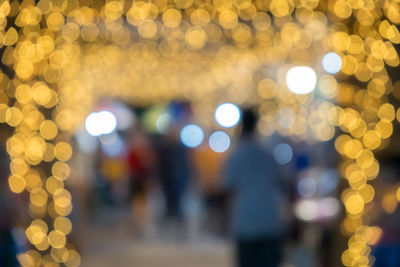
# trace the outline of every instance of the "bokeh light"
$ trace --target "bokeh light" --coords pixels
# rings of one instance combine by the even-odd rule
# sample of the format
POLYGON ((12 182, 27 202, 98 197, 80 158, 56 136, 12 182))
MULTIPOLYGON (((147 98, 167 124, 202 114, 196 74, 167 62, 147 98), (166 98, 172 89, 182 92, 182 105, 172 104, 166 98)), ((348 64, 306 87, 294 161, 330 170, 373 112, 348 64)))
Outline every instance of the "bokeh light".
POLYGON ((117 127, 117 120, 113 113, 112 113, 108 111, 102 111, 98 112, 94 112, 88 115, 85 122, 85 126, 88 133, 93 136, 98 136, 112 133, 117 127))
POLYGON ((336 216, 339 212, 340 208, 340 204, 338 200, 334 197, 326 197, 322 199, 321 199, 319 203, 319 211, 321 216, 326 217, 332 217, 336 216))
POLYGON ((228 134, 222 131, 217 131, 213 133, 212 133, 209 138, 209 145, 212 150, 219 153, 222 153, 229 149, 230 145, 230 138, 228 134))
POLYGON ((159 131, 157 127, 157 121, 160 117, 163 114, 167 113, 166 110, 166 106, 164 105, 153 105, 146 109, 145 111, 141 118, 141 122, 144 128, 147 132, 156 133, 160 132, 159 131))
POLYGON ((286 107, 278 110, 276 116, 276 121, 277 123, 281 128, 288 129, 292 128, 296 121, 296 115, 294 111, 290 108, 286 107))
POLYGON ((277 163, 283 165, 288 163, 292 160, 293 154, 293 150, 291 146, 289 144, 285 143, 281 143, 277 145, 276 145, 273 151, 273 156, 277 163))
POLYGON ((286 75, 286 84, 290 91, 296 94, 307 94, 313 91, 315 88, 317 81, 317 77, 315 72, 312 68, 305 66, 296 66, 289 69, 286 75))
POLYGON ((89 134, 85 131, 79 131, 75 136, 77 142, 80 150, 88 154, 93 154, 96 152, 98 145, 98 139, 93 136, 89 134))
POLYGON ((156 127, 159 133, 164 134, 166 134, 170 125, 172 120, 172 116, 168 113, 163 113, 157 118, 156 123, 156 127))
POLYGON ((227 127, 227 128, 235 126, 239 121, 240 119, 240 112, 239 108, 235 105, 231 103, 224 103, 217 107, 215 111, 215 118, 218 124, 222 126, 223 127, 227 127))
POLYGON ((323 171, 318 180, 318 188, 319 194, 324 195, 330 194, 331 193, 335 191, 339 183, 339 178, 336 170, 332 169, 328 169, 328 170, 323 171))
POLYGON ((342 66, 342 61, 341 57, 337 54, 333 52, 330 52, 325 55, 322 60, 322 65, 325 71, 331 74, 335 74, 339 72, 342 66))
POLYGON ((304 221, 312 221, 318 218, 318 214, 319 210, 318 204, 316 200, 308 199, 304 199, 306 200, 301 200, 296 203, 294 208, 294 212, 297 218, 304 221))
POLYGON ((118 134, 114 133, 115 134, 106 135, 102 136, 99 138, 101 145, 102 150, 105 154, 106 155, 110 157, 116 157, 122 154, 124 150, 125 146, 124 142, 118 134))
POLYGON ((120 130, 127 130, 131 128, 134 124, 136 119, 134 114, 130 108, 126 105, 118 102, 115 102, 110 105, 112 112, 115 116, 117 121, 117 128, 120 130))
POLYGON ((204 138, 204 133, 201 127, 197 125, 193 124, 190 124, 183 127, 180 133, 180 138, 183 144, 188 147, 190 148, 194 148, 198 146, 203 142, 204 138))
POLYGON ((298 182, 297 186, 297 190, 299 195, 304 198, 310 197, 316 194, 318 189, 316 180, 314 178, 310 177, 304 177, 298 182))
MULTIPOLYGON (((258 129, 262 135, 269 136, 276 132, 296 141, 314 142, 331 140, 339 130, 334 147, 342 157, 338 170, 350 186, 342 193, 346 216, 341 229, 349 237, 348 249, 343 252, 341 260, 345 266, 365 266, 370 264, 370 246, 378 241, 383 231, 378 227, 370 226, 367 206, 375 197, 374 186, 368 183, 377 178, 381 168, 375 154, 387 146, 395 128, 394 114, 400 122, 400 112, 389 102, 393 98, 400 99, 400 81, 393 81, 386 69, 398 67, 400 63, 397 46, 399 42, 400 1, 348 1, 344 0, 312 1, 234 1, 228 4, 218 0, 206 5, 200 1, 109 1, 93 4, 84 1, 28 1, 6 1, 1 2, 0 10, 2 23, 1 32, 3 46, 0 99, 0 122, 16 128, 13 137, 6 142, 13 174, 8 181, 13 192, 33 191, 32 199, 35 204, 48 203, 39 183, 29 183, 24 176, 38 169, 35 181, 55 181, 51 178, 41 177, 47 168, 41 168, 42 161, 52 164, 52 174, 65 180, 69 174, 69 167, 64 161, 71 156, 71 148, 65 144, 70 135, 74 135, 98 99, 119 97, 133 105, 144 106, 174 99, 185 99, 191 102, 196 114, 201 116, 202 123, 212 125, 211 115, 222 94, 226 100, 240 104, 259 105, 260 121, 258 129), (325 54, 322 66, 326 72, 319 80, 319 91, 324 100, 309 94, 314 88, 307 75, 296 74, 285 83, 286 66, 318 64, 314 60, 325 54), (292 112, 281 112, 289 107, 295 115, 286 116, 292 112), (339 77, 333 77, 339 70, 344 74, 339 77), (9 77, 7 67, 16 74, 9 77)), ((36 220, 27 229, 28 240, 40 251, 63 246, 66 238, 61 229, 49 230, 36 220)), ((65 245, 65 264, 71 267, 80 265, 79 254, 65 245)), ((40 253, 30 250, 18 257, 31 265, 41 264, 40 253)), ((386 194, 381 206, 387 212, 392 212, 397 205, 392 194, 386 194)), ((32 202, 28 211, 44 218, 48 206, 35 207, 32 202)), ((57 205, 52 212, 64 217, 72 211, 72 204, 64 208, 57 205)), ((156 120, 164 111, 148 119, 156 132, 156 120)), ((105 134, 92 122, 92 129, 96 136, 105 134)), ((311 211, 315 210, 315 203, 306 202, 311 211)), ((326 192, 330 191, 335 186, 327 186, 326 192)), ((309 76, 316 76, 309 68, 309 76)))

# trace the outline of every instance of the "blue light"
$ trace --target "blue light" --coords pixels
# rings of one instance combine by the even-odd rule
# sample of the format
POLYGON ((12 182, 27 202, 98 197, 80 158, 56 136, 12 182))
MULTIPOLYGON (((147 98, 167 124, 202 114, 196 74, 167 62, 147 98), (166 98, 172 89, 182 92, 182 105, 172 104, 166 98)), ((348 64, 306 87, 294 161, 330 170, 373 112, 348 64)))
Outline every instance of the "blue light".
POLYGON ((101 143, 101 147, 103 151, 107 156, 112 157, 116 157, 120 155, 124 151, 125 145, 123 141, 119 136, 115 134, 116 135, 105 136, 108 138, 100 139, 101 143))
POLYGON ((337 54, 333 52, 330 52, 325 55, 322 60, 322 65, 325 71, 326 71, 331 74, 335 74, 339 72, 341 69, 342 65, 342 61, 341 57, 337 54))
POLYGON ((304 198, 310 197, 317 193, 317 183, 314 178, 310 177, 304 177, 306 178, 302 178, 297 185, 297 190, 300 196, 304 198))
POLYGON ((320 176, 318 183, 319 189, 318 187, 319 192, 323 195, 327 195, 335 191, 338 185, 339 181, 337 171, 334 169, 328 169, 323 172, 320 176))
POLYGON ((230 145, 230 137, 225 132, 221 131, 215 131, 209 138, 209 145, 212 150, 219 153, 225 152, 229 147, 230 145))
POLYGON ((276 146, 273 151, 273 155, 275 159, 277 162, 278 163, 282 165, 286 164, 290 162, 293 156, 293 151, 290 145, 289 145, 285 143, 281 143, 276 146))
POLYGON ((180 138, 183 144, 188 147, 193 148, 194 148, 198 146, 203 142, 204 138, 204 133, 202 129, 197 125, 193 124, 189 124, 182 128, 182 129, 180 133, 180 138))

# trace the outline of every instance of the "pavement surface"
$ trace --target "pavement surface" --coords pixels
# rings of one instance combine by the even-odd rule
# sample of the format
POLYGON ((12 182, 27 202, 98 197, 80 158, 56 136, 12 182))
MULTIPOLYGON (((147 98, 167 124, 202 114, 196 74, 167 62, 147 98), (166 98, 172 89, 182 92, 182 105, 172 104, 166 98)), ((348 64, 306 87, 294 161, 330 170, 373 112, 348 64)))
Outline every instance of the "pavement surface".
POLYGON ((81 252, 82 262, 81 267, 132 267, 209 267, 228 267, 232 266, 231 248, 229 244, 226 240, 217 239, 200 235, 195 238, 185 238, 176 233, 183 232, 178 229, 163 229, 162 233, 152 234, 145 237, 139 237, 133 231, 128 219, 117 215, 114 217, 112 215, 100 220, 96 219, 96 223, 87 225, 79 237, 82 248, 81 252), (117 220, 109 219, 113 217, 119 219, 117 220))

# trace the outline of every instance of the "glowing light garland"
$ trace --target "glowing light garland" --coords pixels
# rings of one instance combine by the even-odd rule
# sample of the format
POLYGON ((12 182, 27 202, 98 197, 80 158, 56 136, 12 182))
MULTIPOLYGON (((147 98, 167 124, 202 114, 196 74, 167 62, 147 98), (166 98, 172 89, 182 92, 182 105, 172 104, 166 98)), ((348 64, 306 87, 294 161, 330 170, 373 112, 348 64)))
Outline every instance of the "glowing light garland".
POLYGON ((379 175, 379 164, 374 155, 374 151, 385 148, 393 131, 392 124, 396 116, 395 108, 388 101, 388 94, 400 95, 400 83, 392 84, 384 66, 399 67, 399 57, 393 45, 400 43, 400 35, 396 25, 400 24, 400 2, 393 0, 374 1, 370 0, 303 0, 299 1, 279 0, 261 1, 239 0, 195 1, 191 0, 117 1, 61 1, 39 0, 9 1, 1 0, 0 5, 0 26, 3 51, 2 58, 3 70, 12 69, 16 75, 3 71, 0 76, 0 120, 15 128, 15 133, 7 142, 7 150, 11 158, 10 189, 17 194, 28 190, 30 197, 29 213, 33 220, 26 230, 27 239, 36 248, 18 256, 22 266, 35 266, 41 262, 45 266, 79 266, 80 256, 68 242, 67 236, 71 230, 71 223, 67 217, 72 211, 71 195, 63 186, 70 173, 67 162, 73 154, 68 141, 68 134, 73 134, 100 97, 119 97, 143 106, 161 100, 182 99, 192 102, 196 114, 204 127, 212 127, 211 118, 217 104, 226 101, 237 104, 258 105, 261 118, 258 128, 266 137, 276 131, 298 141, 316 142, 333 139, 337 127, 343 132, 335 141, 336 150, 343 156, 339 169, 350 186, 341 194, 347 215, 342 225, 343 232, 349 236, 348 249, 342 254, 342 263, 347 266, 370 266, 373 262, 370 256, 370 246, 376 242, 379 229, 368 225, 366 208, 374 198, 374 188, 367 183, 379 175), (316 93, 295 96, 285 85, 285 74, 292 66, 310 66, 316 71, 318 79, 316 93), (329 73, 325 73, 320 65, 322 56, 332 51, 341 57, 342 66, 337 79, 329 73), (51 163, 51 169, 42 168, 42 161, 51 163))

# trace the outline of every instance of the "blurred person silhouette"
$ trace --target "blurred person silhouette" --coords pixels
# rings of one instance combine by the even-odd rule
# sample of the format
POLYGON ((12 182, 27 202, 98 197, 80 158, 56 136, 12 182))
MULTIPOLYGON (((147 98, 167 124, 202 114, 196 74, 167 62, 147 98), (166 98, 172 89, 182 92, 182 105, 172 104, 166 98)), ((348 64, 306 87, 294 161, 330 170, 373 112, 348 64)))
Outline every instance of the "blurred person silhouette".
POLYGON ((130 194, 133 205, 133 214, 135 226, 141 235, 143 232, 150 219, 150 214, 148 202, 148 194, 155 162, 155 155, 150 141, 148 136, 141 128, 137 128, 131 139, 128 154, 128 165, 130 176, 130 194))
POLYGON ((165 200, 165 219, 170 220, 174 220, 178 222, 182 222, 184 218, 182 202, 184 196, 188 188, 190 178, 189 157, 187 148, 181 143, 178 137, 178 130, 176 126, 171 126, 167 134, 162 141, 159 152, 159 173, 160 181, 165 200))
POLYGON ((226 161, 226 153, 218 153, 214 151, 207 144, 203 144, 193 151, 193 161, 196 173, 196 184, 204 201, 205 211, 205 224, 206 230, 209 230, 213 234, 224 236, 227 234, 226 228, 227 222, 226 197, 226 193, 221 185, 221 171, 222 163, 226 161))
POLYGON ((381 205, 382 210, 376 211, 375 222, 373 223, 380 227, 380 233, 376 235, 379 238, 373 248, 372 253, 375 258, 374 267, 396 267, 400 266, 400 215, 396 197, 395 195, 397 191, 392 190, 398 188, 400 175, 400 169, 399 165, 400 159, 399 155, 393 157, 380 158, 381 165, 380 178, 380 183, 375 185, 376 195, 375 199, 380 199, 382 206, 381 205))
POLYGON ((263 148, 262 144, 256 140, 255 131, 257 123, 257 118, 255 114, 252 110, 248 109, 243 111, 242 118, 242 135, 236 147, 228 157, 223 173, 224 183, 227 189, 231 193, 232 201, 231 209, 232 217, 232 230, 234 235, 236 248, 236 259, 238 267, 274 267, 280 264, 282 252, 282 245, 286 230, 286 225, 282 211, 285 204, 281 195, 281 180, 279 168, 271 154, 263 148))

